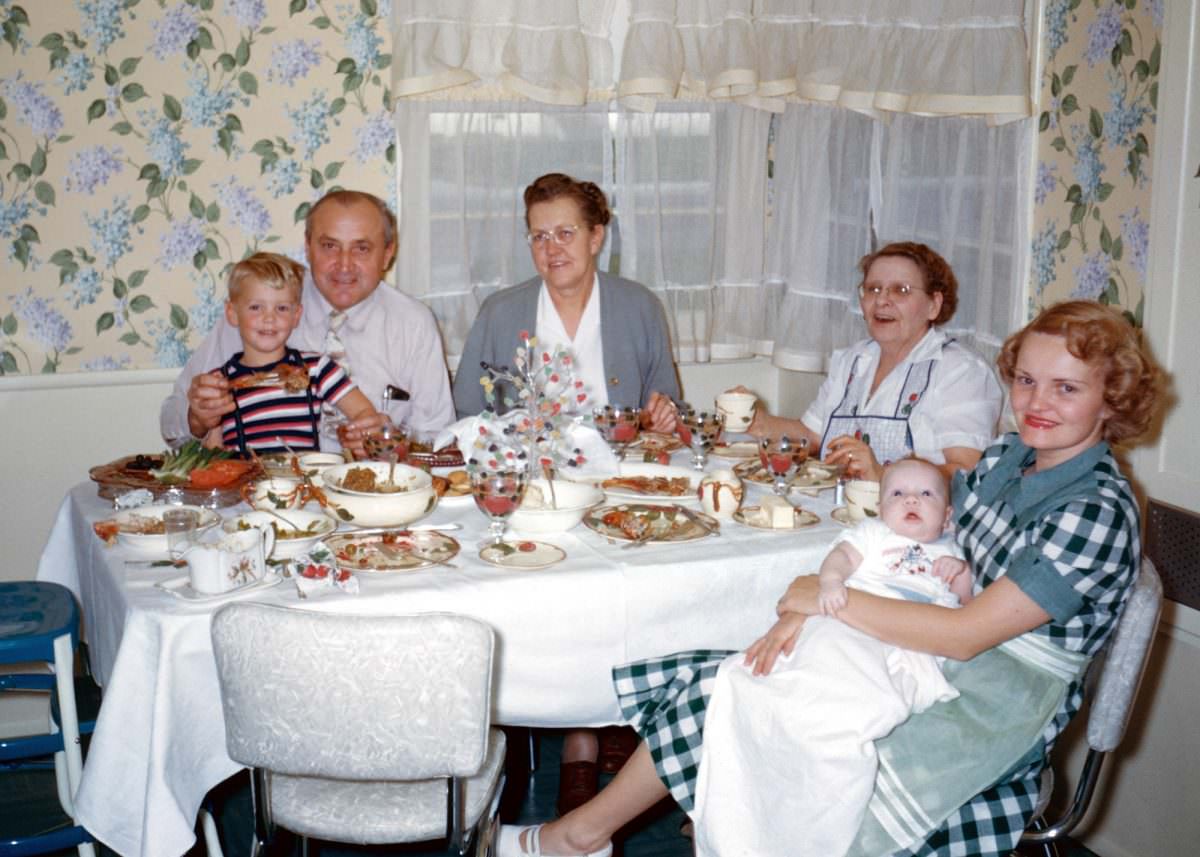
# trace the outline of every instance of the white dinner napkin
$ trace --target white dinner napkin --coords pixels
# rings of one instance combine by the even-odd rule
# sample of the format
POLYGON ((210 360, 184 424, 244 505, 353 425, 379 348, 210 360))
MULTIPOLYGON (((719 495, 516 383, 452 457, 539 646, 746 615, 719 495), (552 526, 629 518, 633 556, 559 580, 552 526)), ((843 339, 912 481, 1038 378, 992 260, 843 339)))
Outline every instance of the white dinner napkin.
MULTIPOLYGON (((518 425, 528 414, 524 409, 514 409, 500 416, 488 412, 459 420, 441 431, 435 441, 436 450, 455 442, 466 460, 484 455, 503 456, 510 452, 518 455, 523 449, 520 436, 515 430, 506 435, 503 428, 518 425)), ((592 478, 615 473, 618 468, 617 458, 596 429, 579 421, 565 425, 564 453, 578 449, 583 460, 576 467, 560 468, 559 475, 565 478, 592 478)))

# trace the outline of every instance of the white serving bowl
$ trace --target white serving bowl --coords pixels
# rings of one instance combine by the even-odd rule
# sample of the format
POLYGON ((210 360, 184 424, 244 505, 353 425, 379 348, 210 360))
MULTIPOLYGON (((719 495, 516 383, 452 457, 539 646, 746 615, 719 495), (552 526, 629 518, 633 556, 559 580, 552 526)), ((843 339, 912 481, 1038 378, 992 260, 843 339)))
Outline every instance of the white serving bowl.
POLYGON ((406 464, 396 464, 393 477, 395 484, 403 486, 403 490, 393 493, 370 493, 344 490, 340 486, 351 468, 366 468, 375 471, 377 481, 387 481, 390 465, 385 462, 363 461, 330 467, 321 475, 325 484, 324 491, 329 504, 325 510, 330 516, 360 527, 382 527, 399 526, 417 520, 431 512, 438 501, 432 485, 432 477, 426 472, 406 464))
MULTIPOLYGON (((199 515, 199 523, 197 533, 216 525, 222 519, 215 511, 191 505, 180 506, 160 504, 139 507, 118 512, 114 517, 118 524, 128 526, 130 521, 136 518, 150 518, 161 521, 165 513, 172 509, 194 509, 199 515)), ((166 557, 168 552, 168 536, 164 533, 142 534, 118 530, 117 542, 130 550, 140 554, 166 557)))
POLYGON ((580 523, 586 511, 604 500, 604 492, 593 485, 554 479, 554 493, 557 503, 557 508, 550 508, 551 498, 548 481, 544 479, 535 479, 530 481, 525 500, 511 516, 510 524, 513 529, 527 533, 550 533, 567 531, 580 523))
POLYGON ((323 513, 300 510, 284 510, 279 512, 252 511, 227 520, 222 527, 228 532, 238 531, 242 525, 265 528, 274 525, 276 539, 270 559, 291 559, 309 551, 317 541, 336 530, 337 524, 323 513), (295 530, 312 534, 296 537, 285 537, 281 534, 289 530, 295 530))

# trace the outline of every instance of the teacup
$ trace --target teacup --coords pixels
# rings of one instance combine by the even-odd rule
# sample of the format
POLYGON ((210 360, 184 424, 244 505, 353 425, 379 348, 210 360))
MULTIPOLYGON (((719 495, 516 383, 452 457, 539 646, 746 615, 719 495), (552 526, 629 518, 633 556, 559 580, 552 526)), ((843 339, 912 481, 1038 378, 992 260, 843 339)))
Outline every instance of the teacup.
POLYGON ((852 480, 846 483, 844 493, 846 504, 847 514, 851 520, 860 521, 867 517, 878 517, 880 486, 878 482, 863 480, 852 480))
POLYGON ((725 421, 725 430, 732 432, 741 432, 746 430, 753 420, 757 399, 755 394, 732 391, 727 391, 718 395, 715 401, 716 409, 725 421))
POLYGON ((744 488, 740 479, 732 470, 717 470, 705 476, 701 481, 698 490, 699 497, 703 511, 720 519, 731 519, 739 507, 744 495, 744 488))
POLYGON ((302 454, 298 458, 298 467, 318 488, 324 484, 321 476, 324 471, 331 467, 343 464, 347 461, 341 454, 328 452, 313 452, 302 454))
POLYGON ((182 554, 189 567, 189 578, 193 591, 202 594, 219 594, 261 580, 267 573, 266 559, 274 548, 275 535, 271 527, 246 529, 224 534, 216 542, 195 543, 182 554))
POLYGON ((250 499, 250 505, 258 510, 273 511, 298 508, 303 505, 304 495, 300 479, 284 477, 275 477, 255 482, 250 499))

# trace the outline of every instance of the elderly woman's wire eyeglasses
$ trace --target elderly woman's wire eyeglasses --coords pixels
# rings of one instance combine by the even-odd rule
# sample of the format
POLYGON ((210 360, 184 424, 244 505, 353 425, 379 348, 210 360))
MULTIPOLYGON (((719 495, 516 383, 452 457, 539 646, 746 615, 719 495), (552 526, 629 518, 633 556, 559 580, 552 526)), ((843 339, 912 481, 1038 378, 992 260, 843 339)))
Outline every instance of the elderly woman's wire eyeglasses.
POLYGON ((863 283, 857 288, 861 299, 878 299, 885 294, 894 301, 903 301, 916 292, 924 292, 926 290, 914 287, 907 283, 894 283, 885 285, 877 283, 863 283))
POLYGON ((566 246, 573 242, 580 229, 577 225, 565 225, 553 229, 527 233, 525 237, 528 244, 535 249, 548 247, 550 242, 560 246, 566 246))

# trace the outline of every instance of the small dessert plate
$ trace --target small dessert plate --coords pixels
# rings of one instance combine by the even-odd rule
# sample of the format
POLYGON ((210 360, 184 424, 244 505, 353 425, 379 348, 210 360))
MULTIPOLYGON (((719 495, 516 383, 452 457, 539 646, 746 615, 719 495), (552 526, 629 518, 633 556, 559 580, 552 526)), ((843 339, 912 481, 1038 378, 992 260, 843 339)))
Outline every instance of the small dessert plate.
POLYGON ((757 506, 742 507, 734 513, 734 520, 742 524, 756 529, 784 533, 806 528, 815 525, 821 519, 814 513, 797 507, 794 512, 792 528, 778 527, 772 527, 765 516, 761 514, 761 509, 757 506))
POLYGON ((562 561, 566 556, 565 552, 559 547, 548 543, 531 541, 514 541, 489 544, 481 549, 479 555, 485 562, 500 567, 521 570, 534 570, 548 567, 562 561))

